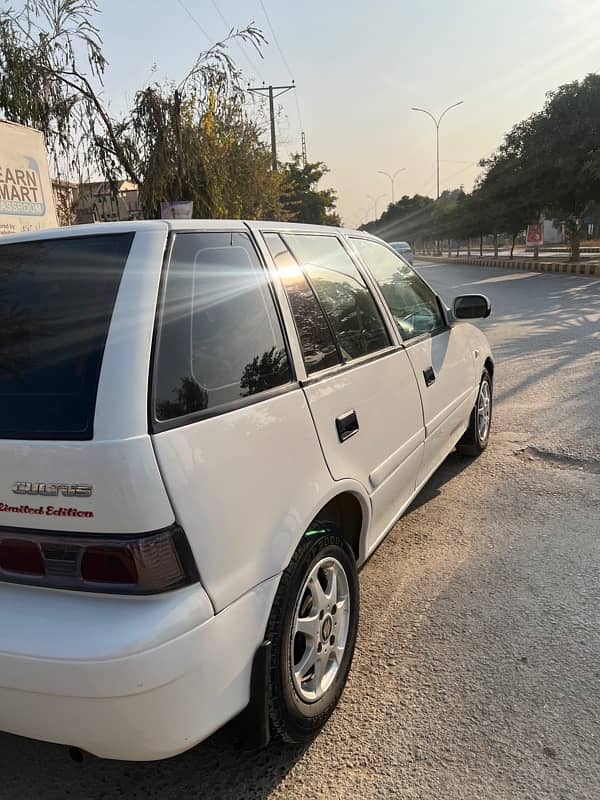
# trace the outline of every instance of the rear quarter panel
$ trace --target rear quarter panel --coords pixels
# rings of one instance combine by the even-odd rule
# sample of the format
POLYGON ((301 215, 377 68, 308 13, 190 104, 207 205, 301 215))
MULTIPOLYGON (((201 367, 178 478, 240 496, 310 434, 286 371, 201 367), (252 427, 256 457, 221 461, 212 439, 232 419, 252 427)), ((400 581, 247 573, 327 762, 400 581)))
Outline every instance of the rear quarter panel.
POLYGON ((153 438, 159 466, 178 521, 186 531, 203 584, 218 612, 254 586, 282 571, 314 515, 335 492, 336 485, 327 469, 304 394, 299 388, 276 397, 224 414, 156 434, 153 438))

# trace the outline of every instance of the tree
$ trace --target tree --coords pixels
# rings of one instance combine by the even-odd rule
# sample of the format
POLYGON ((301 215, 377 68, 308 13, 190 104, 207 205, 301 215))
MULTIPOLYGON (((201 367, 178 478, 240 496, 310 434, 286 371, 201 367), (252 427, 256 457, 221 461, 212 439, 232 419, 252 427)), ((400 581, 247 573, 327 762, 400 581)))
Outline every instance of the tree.
POLYGON ((487 231, 493 233, 497 256, 497 238, 499 233, 509 234, 511 238, 510 258, 512 258, 517 237, 529 223, 538 221, 541 208, 540 195, 536 190, 534 181, 517 156, 503 145, 493 156, 480 162, 485 171, 484 175, 479 182, 479 199, 481 210, 485 210, 486 225, 487 231))
MULTIPOLYGON (((460 240, 464 236, 463 205, 466 197, 463 188, 451 191, 445 190, 432 207, 431 228, 431 233, 438 242, 445 239, 455 239, 460 240)), ((449 255, 450 253, 450 242, 449 244, 449 255)))
POLYGON ((600 197, 600 75, 590 74, 582 81, 564 85, 549 95, 545 107, 533 125, 533 144, 543 156, 544 169, 542 179, 545 204, 550 213, 565 220, 567 233, 571 246, 571 259, 578 259, 584 214, 590 205, 600 197))
POLYGON ((98 136, 110 142, 111 149, 132 179, 136 179, 127 154, 122 147, 115 126, 100 98, 103 77, 107 64, 101 48, 102 41, 92 19, 98 10, 95 0, 27 0, 22 10, 6 9, 0 18, 0 108, 8 120, 37 128, 44 133, 57 167, 72 168, 83 165, 80 160, 99 155, 103 159, 109 157, 95 151, 98 136))
POLYGON ((318 190, 317 186, 320 181, 329 170, 323 162, 316 162, 303 164, 301 154, 294 154, 291 161, 283 165, 283 173, 284 177, 282 201, 284 217, 292 221, 314 224, 324 224, 337 226, 341 224, 340 217, 335 211, 337 198, 335 192, 331 189, 318 190))
POLYGON ((362 228, 389 241, 400 240, 405 240, 417 245, 425 246, 426 242, 432 238, 432 231, 431 227, 434 202, 431 198, 417 194, 412 197, 405 195, 395 203, 388 206, 379 219, 365 224, 362 228))
POLYGON ((549 94, 542 110, 515 126, 505 139, 505 149, 515 161, 520 178, 519 185, 521 189, 529 185, 529 194, 534 193, 537 201, 532 206, 564 221, 571 248, 571 259, 578 259, 584 213, 600 196, 600 75, 590 74, 582 81, 564 85, 549 94))
POLYGON ((231 32, 227 38, 200 54, 181 83, 145 86, 136 93, 132 110, 119 119, 113 117, 102 99, 102 79, 107 67, 99 31, 93 22, 98 11, 96 0, 26 0, 23 10, 8 9, 0 18, 0 109, 9 120, 36 127, 45 134, 57 173, 76 173, 80 178, 101 176, 112 186, 124 176, 138 184, 144 216, 158 216, 161 201, 180 199, 193 200, 196 214, 210 217, 281 216, 281 177, 270 170, 269 150, 262 140, 260 125, 245 112, 241 76, 226 49, 231 40, 238 38, 259 48, 264 40, 261 32, 253 26, 231 32))

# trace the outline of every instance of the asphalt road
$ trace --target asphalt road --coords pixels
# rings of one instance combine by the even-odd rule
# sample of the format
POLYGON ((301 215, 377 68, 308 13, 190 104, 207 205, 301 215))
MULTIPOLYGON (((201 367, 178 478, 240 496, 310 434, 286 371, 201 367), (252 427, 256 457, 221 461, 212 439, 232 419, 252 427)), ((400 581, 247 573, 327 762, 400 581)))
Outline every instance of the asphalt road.
POLYGON ((558 799, 599 798, 600 788, 600 279, 426 264, 418 268, 448 299, 460 292, 485 291, 492 299, 495 314, 484 323, 497 358, 495 419, 491 446, 478 461, 451 456, 361 573, 362 617, 354 667, 341 706, 319 737, 305 750, 275 745, 257 754, 237 750, 231 731, 226 729, 190 752, 167 762, 146 765, 105 762, 90 758, 80 765, 70 762, 63 748, 0 734, 2 800, 82 798, 307 798, 413 798, 558 799))

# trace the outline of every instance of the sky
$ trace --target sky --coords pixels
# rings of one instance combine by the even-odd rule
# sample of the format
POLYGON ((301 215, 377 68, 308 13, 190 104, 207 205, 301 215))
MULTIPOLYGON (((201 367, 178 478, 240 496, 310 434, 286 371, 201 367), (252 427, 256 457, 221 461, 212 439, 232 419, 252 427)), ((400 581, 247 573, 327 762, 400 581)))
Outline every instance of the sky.
POLYGON ((295 81, 297 89, 277 101, 278 156, 282 160, 300 149, 300 130, 305 131, 309 161, 324 161, 330 169, 321 186, 334 188, 344 224, 355 227, 381 213, 391 200, 391 181, 378 171, 400 172, 395 181, 395 196, 435 193, 435 126, 427 116, 410 110, 414 106, 426 108, 436 116, 448 105, 462 100, 464 104, 448 112, 440 127, 441 189, 471 188, 479 172, 478 161, 493 152, 511 126, 543 106, 546 92, 600 69, 600 0, 453 0, 431 0, 424 4, 402 0, 306 0, 294 3, 278 0, 171 0, 166 4, 155 0, 98 0, 102 12, 98 20, 108 64, 104 94, 116 112, 128 107, 136 90, 153 79, 182 79, 200 51, 224 36, 230 28, 255 23, 268 39, 260 57, 250 46, 231 45, 231 53, 250 83, 282 85, 295 81))

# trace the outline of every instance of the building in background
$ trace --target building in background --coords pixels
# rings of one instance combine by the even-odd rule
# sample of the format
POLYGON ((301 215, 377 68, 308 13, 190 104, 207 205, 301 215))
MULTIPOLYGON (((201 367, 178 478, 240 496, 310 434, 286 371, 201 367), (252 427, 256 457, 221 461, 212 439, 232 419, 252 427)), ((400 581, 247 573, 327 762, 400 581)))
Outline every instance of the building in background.
POLYGON ((102 222, 140 219, 139 197, 137 184, 127 180, 121 180, 112 185, 105 181, 84 183, 80 185, 77 204, 77 222, 102 222))
POLYGON ((67 226, 76 224, 76 213, 79 184, 66 181, 56 178, 52 178, 52 186, 58 223, 59 226, 67 226))
POLYGON ((74 183, 55 178, 52 182, 59 224, 66 225, 140 219, 142 215, 139 206, 139 196, 137 184, 127 180, 118 181, 113 185, 103 181, 98 182, 74 183))

